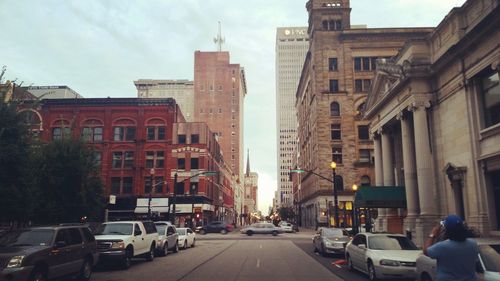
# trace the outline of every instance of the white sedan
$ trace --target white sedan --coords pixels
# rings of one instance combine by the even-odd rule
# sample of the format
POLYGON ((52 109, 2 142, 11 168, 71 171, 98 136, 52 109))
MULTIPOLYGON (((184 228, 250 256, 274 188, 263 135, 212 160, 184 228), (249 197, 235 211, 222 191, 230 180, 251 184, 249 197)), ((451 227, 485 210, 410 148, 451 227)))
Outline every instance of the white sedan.
POLYGON ((400 234, 374 233, 359 233, 347 244, 345 252, 348 270, 356 269, 368 274, 369 279, 373 280, 389 278, 410 278, 414 279, 416 276, 416 259, 422 253, 411 240, 405 236, 400 234))
POLYGON ((189 247, 195 247, 196 239, 196 234, 189 228, 177 228, 177 234, 179 235, 178 239, 179 247, 185 249, 189 247))

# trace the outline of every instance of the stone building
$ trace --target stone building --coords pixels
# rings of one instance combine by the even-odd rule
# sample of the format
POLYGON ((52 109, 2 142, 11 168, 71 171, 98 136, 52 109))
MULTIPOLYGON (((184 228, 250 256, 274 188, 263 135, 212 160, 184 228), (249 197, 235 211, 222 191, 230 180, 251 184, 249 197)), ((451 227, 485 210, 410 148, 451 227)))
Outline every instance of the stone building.
MULTIPOLYGON (((456 214, 464 218, 470 226, 475 227, 484 236, 500 236, 500 86, 499 82, 500 48, 500 23, 499 2, 494 0, 470 0, 458 8, 454 8, 427 37, 416 40, 409 40, 395 58, 377 61, 377 72, 368 98, 365 117, 371 120, 370 131, 373 135, 375 146, 375 165, 377 185, 400 185, 406 188, 407 211, 398 215, 404 216, 404 228, 412 232, 418 245, 422 245, 425 238, 438 221, 448 214, 456 214)), ((384 211, 382 215, 389 221, 397 214, 384 211)))
MULTIPOLYGON (((298 124, 299 156, 297 166, 301 169, 313 172, 327 178, 332 178, 331 161, 336 162, 338 205, 340 210, 339 225, 352 225, 352 207, 353 193, 351 189, 352 185, 375 185, 376 181, 373 166, 373 144, 369 137, 368 122, 362 118, 366 97, 374 75, 377 59, 394 57, 407 40, 426 37, 433 29, 428 28, 367 28, 363 26, 351 26, 350 19, 351 8, 348 0, 309 0, 306 5, 309 16, 308 32, 310 44, 301 75, 296 95, 296 103, 298 124)), ((332 216, 334 208, 332 183, 309 172, 301 175, 300 190, 300 216, 302 226, 313 227, 320 225, 335 224, 332 216)))
POLYGON ((36 86, 22 87, 27 91, 35 96, 39 98, 47 99, 76 98, 84 98, 80 94, 75 91, 67 86, 63 85, 64 86, 36 86))

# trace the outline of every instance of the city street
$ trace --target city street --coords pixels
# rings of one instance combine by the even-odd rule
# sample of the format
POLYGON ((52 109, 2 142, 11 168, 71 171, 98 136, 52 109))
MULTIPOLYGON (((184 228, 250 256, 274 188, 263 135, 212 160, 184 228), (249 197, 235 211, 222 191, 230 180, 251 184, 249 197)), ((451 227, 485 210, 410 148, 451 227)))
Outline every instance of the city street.
POLYGON ((339 256, 322 257, 313 251, 311 238, 313 234, 312 230, 297 233, 281 234, 275 237, 268 235, 258 235, 248 236, 235 232, 226 235, 216 234, 198 235, 196 247, 183 250, 176 254, 171 253, 165 257, 156 257, 153 262, 147 262, 142 259, 137 259, 129 270, 124 270, 108 265, 98 267, 94 273, 92 280, 99 281, 144 280, 262 280, 288 280, 292 281, 307 280, 367 280, 366 276, 358 272, 350 272, 343 266, 332 265, 332 262, 343 258, 339 256))

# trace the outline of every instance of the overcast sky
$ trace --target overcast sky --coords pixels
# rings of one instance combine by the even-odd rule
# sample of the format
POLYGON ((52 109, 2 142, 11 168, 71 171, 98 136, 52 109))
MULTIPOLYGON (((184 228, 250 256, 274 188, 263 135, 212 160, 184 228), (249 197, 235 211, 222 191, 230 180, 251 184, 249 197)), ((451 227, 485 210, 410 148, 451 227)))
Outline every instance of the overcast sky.
MULTIPOLYGON (((222 21, 222 33, 226 40, 223 49, 231 52, 231 63, 238 63, 245 68, 248 92, 245 102, 245 150, 250 149, 251 170, 259 173, 259 209, 267 213, 277 186, 275 83, 275 39, 277 26, 307 26, 306 0, 87 0, 83 1, 71 0, 0 0, 0 66, 7 65, 6 79, 17 79, 17 83, 24 81, 23 85, 66 85, 86 97, 137 97, 133 81, 137 79, 193 79, 194 50, 216 51, 213 39, 217 34, 217 22, 222 21)), ((465 0, 351 0, 351 24, 366 24, 370 27, 432 27, 437 25, 453 7, 462 5, 465 0)))

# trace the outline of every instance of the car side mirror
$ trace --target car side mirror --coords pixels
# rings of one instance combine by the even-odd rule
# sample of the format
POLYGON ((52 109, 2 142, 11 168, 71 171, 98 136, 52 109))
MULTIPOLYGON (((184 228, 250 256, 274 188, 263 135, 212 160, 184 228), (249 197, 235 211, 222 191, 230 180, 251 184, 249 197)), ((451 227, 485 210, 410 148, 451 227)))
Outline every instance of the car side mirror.
POLYGON ((142 234, 142 231, 140 230, 136 230, 134 233, 135 236, 138 236, 142 234))
POLYGON ((366 249, 366 244, 360 244, 357 246, 361 249, 366 249))
POLYGON ((57 241, 55 245, 55 248, 62 248, 66 246, 66 242, 64 241, 57 241))

